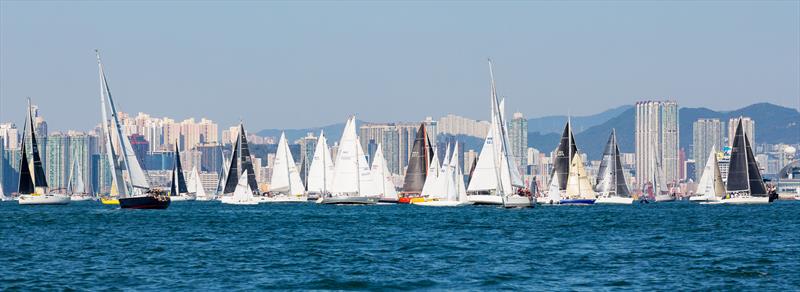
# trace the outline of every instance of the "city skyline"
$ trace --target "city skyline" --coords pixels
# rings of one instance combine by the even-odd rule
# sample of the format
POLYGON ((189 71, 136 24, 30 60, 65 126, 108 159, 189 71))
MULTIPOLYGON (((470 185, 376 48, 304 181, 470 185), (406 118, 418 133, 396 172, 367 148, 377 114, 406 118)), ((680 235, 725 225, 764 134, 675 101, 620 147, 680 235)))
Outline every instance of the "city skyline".
POLYGON ((503 5, 476 4, 459 7, 428 4, 382 4, 311 7, 295 4, 236 3, 227 7, 104 3, 41 4, 3 1, 0 14, 0 121, 20 121, 26 95, 43 108, 54 130, 85 129, 99 122, 97 76, 92 48, 100 48, 105 58, 110 82, 122 111, 177 117, 206 117, 227 126, 241 119, 252 128, 299 128, 339 122, 351 114, 372 122, 410 121, 452 113, 487 121, 486 101, 489 85, 484 59, 491 56, 495 61, 499 94, 509 97, 507 112, 521 112, 529 117, 570 113, 576 116, 653 97, 664 97, 687 107, 707 106, 723 111, 762 101, 798 109, 800 62, 798 2, 780 2, 697 5, 693 3, 598 3, 588 7, 567 3, 507 3, 503 5), (173 17, 183 10, 194 13, 183 13, 183 24, 176 24, 173 17), (134 19, 146 14, 152 20, 145 24, 134 19), (392 111, 373 110, 377 106, 392 107, 392 111), (414 16, 419 22, 400 21, 414 16), (679 14, 682 22, 669 21, 679 14), (233 105, 251 105, 244 110, 233 105), (205 23, 206 18, 223 20, 205 23))

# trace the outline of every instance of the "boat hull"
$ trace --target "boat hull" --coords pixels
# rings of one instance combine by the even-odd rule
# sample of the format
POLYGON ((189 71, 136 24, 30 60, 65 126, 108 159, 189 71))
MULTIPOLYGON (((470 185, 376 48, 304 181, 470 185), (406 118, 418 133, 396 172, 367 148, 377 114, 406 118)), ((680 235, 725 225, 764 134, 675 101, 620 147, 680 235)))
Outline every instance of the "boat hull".
POLYGON ((100 200, 103 205, 119 205, 119 200, 115 198, 101 198, 100 200))
POLYGON ((707 196, 693 196, 689 198, 690 203, 691 202, 697 202, 695 203, 707 202, 718 201, 719 199, 715 197, 707 196))
POLYGON ((261 197, 258 197, 259 203, 303 203, 308 202, 308 198, 305 196, 299 196, 279 195, 269 197, 265 196, 261 197))
POLYGON ((373 197, 364 197, 360 196, 354 197, 349 197, 343 196, 345 197, 330 197, 318 199, 317 203, 324 204, 351 205, 370 205, 378 203, 378 199, 373 197))
POLYGON ((379 198, 378 201, 379 203, 388 204, 397 204, 399 203, 399 199, 397 198, 379 198))
POLYGON ((560 206, 561 205, 591 205, 595 204, 596 200, 594 199, 563 199, 559 201, 560 206))
POLYGON ((239 205, 256 205, 260 202, 259 201, 258 199, 253 197, 253 198, 244 199, 236 198, 232 196, 224 196, 219 198, 220 202, 224 204, 239 205))
POLYGON ((119 199, 119 204, 120 208, 125 209, 167 209, 169 206, 171 201, 169 196, 159 196, 145 195, 147 196, 142 196, 122 198, 119 199))
POLYGON ((472 205, 472 202, 466 201, 463 202, 459 201, 426 201, 424 202, 414 202, 413 204, 415 205, 433 207, 456 207, 472 205))
POLYGON ((676 201, 676 197, 671 195, 656 195, 655 198, 655 202, 659 203, 664 202, 672 202, 676 201))
POLYGON ((503 200, 500 196, 496 195, 467 195, 467 200, 475 205, 503 205, 503 200))
POLYGON ((70 196, 70 200, 73 202, 78 201, 87 201, 95 199, 90 195, 86 194, 73 194, 70 196))
POLYGON ((181 195, 179 196, 171 196, 169 197, 171 202, 179 202, 190 201, 194 201, 195 199, 195 198, 191 196, 181 195))
POLYGON ((536 199, 532 197, 515 195, 506 196, 502 203, 503 207, 508 208, 526 208, 535 206, 536 199))
POLYGON ((71 202, 70 196, 66 195, 58 194, 34 194, 30 195, 23 195, 19 196, 18 201, 19 205, 65 205, 71 202))
POLYGON ((722 198, 721 203, 726 204, 769 204, 770 202, 770 198, 768 197, 732 197, 734 198, 723 199, 722 198))
POLYGON ((610 204, 625 205, 629 205, 633 204, 634 199, 633 198, 623 197, 612 196, 608 197, 600 197, 596 199, 594 203, 597 204, 610 204))

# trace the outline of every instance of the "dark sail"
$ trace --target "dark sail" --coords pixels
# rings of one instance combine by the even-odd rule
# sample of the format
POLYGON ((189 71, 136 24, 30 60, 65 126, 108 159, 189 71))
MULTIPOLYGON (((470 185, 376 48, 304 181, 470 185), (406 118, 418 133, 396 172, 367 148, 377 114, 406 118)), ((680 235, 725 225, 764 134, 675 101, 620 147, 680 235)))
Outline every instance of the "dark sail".
POLYGON ((596 180, 595 184, 598 192, 604 192, 609 190, 603 190, 604 186, 604 180, 612 176, 613 169, 614 165, 614 157, 613 144, 614 135, 613 131, 609 138, 603 151, 603 154, 599 168, 598 168, 596 180))
POLYGON ((621 162, 619 150, 616 141, 616 136, 614 146, 615 150, 615 170, 614 175, 616 183, 616 192, 618 196, 625 197, 631 197, 631 194, 628 188, 626 180, 624 175, 623 168, 621 162))
POLYGON ((596 192, 605 192, 623 197, 630 197, 630 193, 627 186, 624 175, 619 152, 618 145, 616 138, 615 131, 612 130, 612 132, 606 145, 596 181, 596 192))
POLYGON ((301 159, 300 163, 301 167, 299 173, 300 178, 303 185, 306 190, 307 188, 307 171, 305 157, 301 157, 301 159))
POLYGON ((473 176, 473 173, 477 165, 478 158, 475 158, 473 161, 472 166, 471 166, 467 182, 467 186, 470 183, 473 176))
POLYGON ((18 192, 21 194, 32 194, 34 191, 34 183, 31 175, 30 168, 25 149, 25 135, 23 134, 21 153, 20 169, 19 174, 20 174, 18 188, 18 192))
POLYGON ((228 169, 227 176, 223 190, 223 194, 233 193, 235 189, 238 182, 239 177, 238 162, 238 154, 239 150, 240 138, 237 136, 237 140, 234 146, 230 161, 230 164, 228 169))
POLYGON ((41 187, 45 188, 48 186, 44 172, 43 167, 42 161, 39 153, 38 146, 34 129, 34 125, 32 116, 29 112, 30 121, 31 137, 31 144, 33 164, 34 183, 36 187, 41 187))
POLYGON ((249 147, 247 141, 246 134, 243 125, 240 124, 240 129, 239 133, 241 141, 241 151, 240 155, 241 161, 242 171, 247 171, 248 177, 248 184, 253 192, 259 193, 252 162, 249 151, 249 147))
POLYGON ((577 148, 574 141, 574 137, 571 131, 570 123, 568 121, 563 131, 559 145, 556 151, 556 157, 554 163, 554 171, 557 176, 558 174, 559 190, 565 190, 567 185, 567 181, 569 174, 569 169, 572 157, 569 156, 577 153, 577 148))
POLYGON ((741 121, 738 121, 737 125, 731 151, 731 155, 727 180, 727 189, 729 193, 735 193, 749 190, 748 168, 746 144, 745 138, 743 133, 741 121))
POLYGON ((746 153, 748 166, 748 173, 750 193, 752 196, 765 197, 768 195, 761 173, 750 144, 749 139, 745 134, 744 136, 746 153))
POLYGON ((408 194, 417 194, 421 193, 424 183, 426 179, 432 151, 427 136, 424 124, 421 124, 416 136, 414 142, 406 171, 402 192, 408 194))
POLYGON ((182 193, 188 193, 188 190, 182 168, 180 158, 178 147, 176 142, 175 151, 175 165, 173 169, 173 172, 171 188, 171 195, 175 196, 182 193), (176 181, 176 177, 177 179, 177 184, 176 181))

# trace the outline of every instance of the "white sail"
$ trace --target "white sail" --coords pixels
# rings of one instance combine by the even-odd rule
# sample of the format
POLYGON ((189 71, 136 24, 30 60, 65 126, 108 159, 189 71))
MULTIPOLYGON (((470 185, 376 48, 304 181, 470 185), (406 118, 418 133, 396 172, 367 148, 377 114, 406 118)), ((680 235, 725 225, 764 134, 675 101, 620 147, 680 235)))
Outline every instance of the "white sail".
POLYGON ((70 175, 67 188, 68 193, 86 193, 85 185, 83 180, 83 176, 80 168, 77 164, 77 159, 73 159, 70 175))
POLYGON ((592 199, 596 198, 596 195, 586 172, 581 155, 579 153, 575 153, 572 160, 569 173, 566 191, 566 197, 573 199, 592 199))
POLYGON ((428 174, 427 176, 421 192, 421 196, 431 198, 437 198, 444 199, 441 186, 441 181, 445 181, 444 177, 440 175, 440 162, 439 162, 437 150, 434 148, 433 152, 433 156, 428 169, 428 174))
POLYGON ((450 160, 450 165, 453 170, 453 178, 455 190, 453 191, 456 195, 456 200, 460 202, 467 202, 466 188, 464 181, 464 176, 460 166, 459 154, 458 156, 459 150, 458 145, 456 142, 452 156, 450 160))
POLYGON ((254 195, 251 189, 248 184, 248 172, 249 171, 245 170, 242 175, 239 179, 237 185, 233 194, 233 198, 239 201, 247 201, 254 200, 254 195))
POLYGON ((106 89, 104 69, 98 51, 97 57, 99 72, 101 108, 103 135, 105 142, 105 147, 109 170, 111 174, 111 184, 110 195, 124 197, 127 193, 126 188, 121 173, 120 168, 117 161, 117 157, 112 145, 112 137, 108 122, 106 99, 106 89), (119 186, 122 182, 122 187, 119 186))
POLYGON ((196 198, 206 198, 208 197, 205 190, 201 179, 198 171, 196 167, 194 167, 190 175, 189 182, 187 186, 189 193, 193 193, 196 198))
POLYGON ((346 124, 340 142, 334 165, 334 179, 330 190, 332 194, 336 196, 345 195, 359 194, 359 181, 358 176, 359 172, 357 144, 358 144, 355 128, 354 118, 350 118, 346 124))
POLYGON ((725 196, 725 191, 717 159, 716 158, 716 152, 712 149, 716 149, 716 145, 712 148, 697 187, 696 195, 705 197, 709 199, 721 198, 725 196))
POLYGON ((552 201, 554 203, 560 202, 561 198, 561 193, 559 187, 559 182, 558 175, 554 172, 553 172, 548 189, 547 196, 548 200, 552 201))
POLYGON ((324 133, 322 131, 316 145, 313 159, 309 169, 308 180, 308 192, 313 193, 325 193, 329 191, 333 185, 333 181, 332 177, 334 172, 334 166, 324 133))
POLYGON ((197 173, 197 168, 193 167, 191 172, 190 173, 186 182, 187 188, 187 192, 191 194, 193 194, 197 192, 197 185, 196 180, 199 180, 199 176, 197 173))
POLYGON ((381 198, 388 199, 397 199, 398 195, 391 177, 391 173, 389 172, 387 164, 383 154, 381 144, 378 144, 372 164, 371 170, 376 182, 378 182, 379 190, 381 194, 381 198))
POLYGON ((441 197, 447 200, 455 200, 457 196, 455 192, 455 187, 454 172, 452 166, 450 162, 451 156, 450 144, 448 143, 446 147, 446 150, 439 173, 439 188, 441 193, 440 197, 441 197))
MULTIPOLYGON (((359 196, 378 196, 381 192, 380 181, 374 179, 372 172, 365 153, 362 148, 360 143, 356 142, 356 145, 358 157, 358 165, 359 169, 358 174, 359 180, 358 184, 359 188, 359 196)), ((358 137, 356 137, 356 141, 359 141, 358 137)), ((355 121, 353 121, 353 125, 355 125, 355 121)))
MULTIPOLYGON (((495 161, 495 151, 494 134, 493 127, 490 127, 478 158, 478 160, 472 172, 472 176, 467 189, 468 192, 488 191, 497 189, 497 179, 495 161)), ((494 123, 494 118, 492 118, 492 122, 494 123)))
POLYGON ((278 143, 278 147, 275 158, 273 168, 270 187, 270 191, 278 193, 283 193, 289 195, 302 195, 305 191, 304 187, 297 168, 293 158, 286 138, 284 133, 282 133, 278 143))

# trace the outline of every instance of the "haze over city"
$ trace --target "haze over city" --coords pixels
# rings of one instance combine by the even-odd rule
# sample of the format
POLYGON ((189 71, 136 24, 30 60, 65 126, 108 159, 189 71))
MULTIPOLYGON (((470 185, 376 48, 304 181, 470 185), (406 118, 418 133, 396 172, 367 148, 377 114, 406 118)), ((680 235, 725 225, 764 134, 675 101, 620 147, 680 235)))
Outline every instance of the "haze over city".
POLYGON ((244 120, 254 130, 266 128, 302 128, 342 122, 351 113, 366 121, 411 121, 453 113, 477 119, 487 119, 488 74, 485 59, 490 56, 495 61, 499 95, 508 96, 508 112, 519 111, 530 117, 557 114, 585 115, 644 99, 672 99, 682 107, 707 107, 720 111, 763 101, 798 109, 800 85, 800 2, 605 2, 467 3, 457 6, 446 3, 396 2, 367 3, 283 2, 184 3, 84 2, 75 3, 2 1, 0 11, 0 120, 22 123, 26 96, 32 97, 54 130, 90 129, 100 122, 97 68, 92 49, 100 48, 110 77, 109 82, 123 112, 146 112, 159 116, 209 118, 225 126, 244 120))

